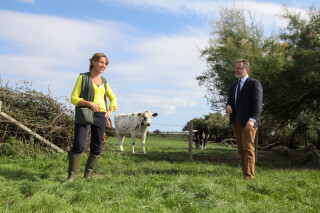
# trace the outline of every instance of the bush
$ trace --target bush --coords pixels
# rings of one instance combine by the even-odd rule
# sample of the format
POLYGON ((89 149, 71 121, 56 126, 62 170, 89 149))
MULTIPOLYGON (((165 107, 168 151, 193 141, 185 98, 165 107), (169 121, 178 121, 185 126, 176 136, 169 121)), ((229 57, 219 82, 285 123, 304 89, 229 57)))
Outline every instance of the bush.
POLYGON ((46 155, 55 152, 47 147, 43 147, 36 143, 35 143, 33 139, 27 142, 26 141, 22 141, 14 137, 8 137, 4 142, 0 143, 0 155, 5 155, 11 157, 17 158, 18 157, 37 157, 46 154, 46 155))
MULTIPOLYGON (((70 103, 67 97, 63 97, 65 102, 58 101, 62 98, 53 98, 50 93, 46 95, 33 89, 31 83, 26 81, 21 81, 17 84, 10 87, 8 83, 4 84, 0 76, 0 101, 2 101, 2 107, 1 111, 5 113, 49 141, 61 148, 68 149, 72 143, 74 124, 74 113, 69 103, 70 103)), ((29 144, 33 140, 31 135, 23 131, 0 116, 0 142, 2 149, 2 151, 8 154, 15 153, 13 147, 17 146, 21 142, 29 144), (10 145, 14 137, 15 141, 14 146, 10 145)), ((34 143, 38 143, 38 141, 34 139, 34 143)), ((32 146, 31 143, 29 148, 32 146)))
POLYGON ((157 129, 153 131, 153 134, 161 134, 161 131, 157 129))

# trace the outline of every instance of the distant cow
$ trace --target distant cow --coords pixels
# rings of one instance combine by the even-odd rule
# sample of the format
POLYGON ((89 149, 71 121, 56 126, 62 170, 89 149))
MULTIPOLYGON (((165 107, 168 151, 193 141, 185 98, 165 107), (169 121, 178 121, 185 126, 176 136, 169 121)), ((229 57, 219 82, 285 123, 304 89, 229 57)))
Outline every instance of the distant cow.
POLYGON ((210 132, 210 128, 209 125, 203 123, 198 125, 197 125, 195 129, 196 131, 194 135, 195 135, 195 139, 194 140, 196 144, 195 148, 198 149, 200 145, 202 150, 206 150, 206 143, 209 137, 210 132))
POLYGON ((159 114, 155 113, 151 114, 150 110, 144 112, 137 112, 129 114, 119 114, 115 115, 114 120, 116 131, 116 135, 118 136, 118 140, 120 151, 123 152, 123 143, 125 136, 131 136, 132 140, 132 147, 131 152, 134 153, 135 137, 140 138, 142 142, 142 152, 146 154, 145 147, 145 141, 148 128, 151 125, 152 117, 155 117, 159 114))

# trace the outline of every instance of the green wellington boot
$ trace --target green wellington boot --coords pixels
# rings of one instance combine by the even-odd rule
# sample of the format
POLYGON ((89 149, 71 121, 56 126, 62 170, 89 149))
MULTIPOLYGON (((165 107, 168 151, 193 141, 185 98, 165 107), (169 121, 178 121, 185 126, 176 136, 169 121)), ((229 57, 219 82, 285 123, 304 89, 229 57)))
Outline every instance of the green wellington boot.
POLYGON ((77 173, 81 158, 82 154, 80 153, 69 152, 68 154, 69 156, 69 162, 68 177, 65 182, 72 182, 74 179, 77 173))
POLYGON ((90 178, 92 176, 94 168, 95 168, 100 156, 101 155, 94 155, 90 153, 87 161, 84 174, 84 178, 90 178))

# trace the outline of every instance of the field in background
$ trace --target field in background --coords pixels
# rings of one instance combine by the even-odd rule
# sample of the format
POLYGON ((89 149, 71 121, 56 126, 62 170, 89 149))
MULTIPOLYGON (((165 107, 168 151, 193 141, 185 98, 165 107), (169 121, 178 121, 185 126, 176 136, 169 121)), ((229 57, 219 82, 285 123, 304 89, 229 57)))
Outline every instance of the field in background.
POLYGON ((31 157, 24 155, 17 157, 11 156, 0 156, 0 212, 317 212, 320 208, 320 171, 313 169, 305 169, 301 167, 293 168, 289 160, 272 154, 264 153, 257 165, 255 180, 247 181, 242 178, 236 149, 216 144, 208 144, 207 151, 193 150, 194 162, 188 162, 188 139, 184 136, 170 136, 162 137, 155 135, 147 137, 146 148, 147 154, 142 154, 141 147, 141 141, 137 138, 135 150, 137 154, 130 154, 131 146, 131 138, 125 140, 124 154, 118 152, 117 138, 110 138, 103 148, 103 153, 97 167, 94 177, 88 180, 82 178, 87 155, 83 155, 79 175, 73 183, 61 184, 67 175, 67 155, 50 152, 46 155, 31 157))

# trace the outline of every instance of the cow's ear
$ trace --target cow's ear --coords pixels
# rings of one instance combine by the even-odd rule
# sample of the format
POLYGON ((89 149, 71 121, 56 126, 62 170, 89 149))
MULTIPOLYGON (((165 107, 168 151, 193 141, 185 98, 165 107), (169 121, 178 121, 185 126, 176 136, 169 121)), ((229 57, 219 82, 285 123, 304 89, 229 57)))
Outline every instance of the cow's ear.
POLYGON ((138 113, 138 116, 141 117, 142 117, 142 113, 138 113))
POLYGON ((155 117, 158 115, 157 113, 153 113, 152 116, 155 117))

